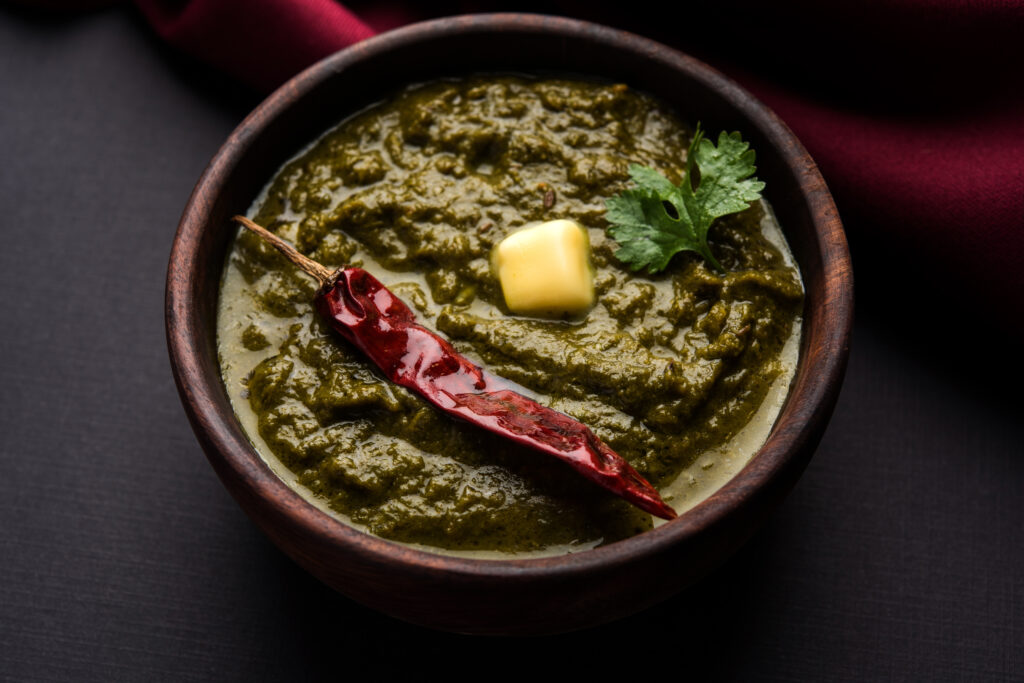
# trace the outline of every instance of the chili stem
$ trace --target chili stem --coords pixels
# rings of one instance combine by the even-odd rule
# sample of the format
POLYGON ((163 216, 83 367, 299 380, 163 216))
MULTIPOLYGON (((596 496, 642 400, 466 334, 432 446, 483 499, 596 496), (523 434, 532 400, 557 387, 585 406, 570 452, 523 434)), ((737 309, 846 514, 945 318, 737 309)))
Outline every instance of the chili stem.
POLYGON ((332 272, 321 264, 305 256, 299 252, 289 243, 244 216, 236 215, 233 220, 253 232, 257 234, 270 243, 295 265, 317 280, 321 286, 326 285, 331 280, 332 272))

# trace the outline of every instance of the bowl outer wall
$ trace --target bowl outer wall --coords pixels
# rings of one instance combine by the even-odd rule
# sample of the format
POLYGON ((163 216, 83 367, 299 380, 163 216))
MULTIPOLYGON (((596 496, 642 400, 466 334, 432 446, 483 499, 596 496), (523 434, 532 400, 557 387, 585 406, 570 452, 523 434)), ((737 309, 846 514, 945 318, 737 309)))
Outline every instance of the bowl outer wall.
POLYGON ((362 603, 411 622, 460 632, 525 634, 559 632, 607 621, 640 610, 674 593, 714 568, 746 540, 794 484, 810 457, 831 415, 845 370, 853 308, 852 272, 845 237, 834 203, 815 164, 788 128, 773 113, 734 83, 697 60, 652 41, 628 33, 575 20, 535 15, 499 14, 447 18, 406 27, 357 44, 310 67, 277 90, 240 124, 208 166, 189 199, 176 235, 168 270, 166 317, 169 350, 176 383, 194 431, 216 472, 242 507, 278 546, 325 583, 362 603), (701 120, 706 130, 740 130, 758 152, 758 171, 801 268, 807 291, 800 361, 791 391, 767 443, 738 475, 702 503, 670 523, 635 537, 578 554, 529 560, 478 560, 427 553, 359 532, 314 507, 277 477, 257 454, 237 423, 219 373, 215 337, 216 301, 222 268, 235 230, 228 218, 245 211, 267 181, 288 158, 346 115, 379 100, 406 83, 482 71, 545 72, 600 77, 649 92, 674 107, 684 120, 701 120))

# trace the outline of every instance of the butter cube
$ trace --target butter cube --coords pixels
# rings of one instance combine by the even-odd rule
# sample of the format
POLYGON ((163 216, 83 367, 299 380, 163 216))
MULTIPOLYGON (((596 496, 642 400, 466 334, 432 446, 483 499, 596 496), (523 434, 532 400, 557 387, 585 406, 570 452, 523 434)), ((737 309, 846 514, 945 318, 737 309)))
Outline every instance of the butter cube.
POLYGON ((586 230, 575 221, 562 219, 547 222, 520 230, 509 235, 496 247, 493 256, 493 266, 499 278, 506 304, 512 313, 551 316, 584 312, 594 304, 593 272, 590 263, 590 245, 586 230))

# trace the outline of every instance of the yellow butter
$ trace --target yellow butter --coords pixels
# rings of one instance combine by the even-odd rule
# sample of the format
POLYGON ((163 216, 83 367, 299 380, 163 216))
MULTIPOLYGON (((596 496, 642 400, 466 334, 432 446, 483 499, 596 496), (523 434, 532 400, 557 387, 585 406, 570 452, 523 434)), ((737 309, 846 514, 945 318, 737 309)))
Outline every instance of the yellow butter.
POLYGON ((584 312, 594 304, 593 271, 590 264, 590 245, 586 230, 575 221, 562 219, 547 222, 520 230, 509 235, 496 247, 493 256, 493 265, 499 279, 506 304, 513 313, 554 316, 584 312))

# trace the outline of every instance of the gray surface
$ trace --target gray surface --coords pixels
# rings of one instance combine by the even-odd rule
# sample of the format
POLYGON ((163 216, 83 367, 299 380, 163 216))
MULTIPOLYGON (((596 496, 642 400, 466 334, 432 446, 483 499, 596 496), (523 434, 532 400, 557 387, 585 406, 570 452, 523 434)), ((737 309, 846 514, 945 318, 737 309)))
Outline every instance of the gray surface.
POLYGON ((52 22, 0 7, 0 199, 3 203, 0 261, 0 445, 0 678, 7 680, 267 680, 473 673, 483 665, 533 677, 541 669, 683 678, 703 669, 732 680, 1024 680, 1024 467, 1019 429, 1021 372, 1002 364, 999 353, 1019 348, 1020 340, 996 337, 992 346, 976 351, 969 333, 988 330, 973 321, 968 333, 947 334, 927 310, 911 320, 887 312, 893 281, 867 250, 855 250, 860 305, 849 372, 834 420, 804 478, 763 530, 718 572, 668 603, 616 624, 576 634, 533 640, 477 639, 430 632, 367 611, 321 586, 279 553, 244 516, 217 481, 191 433, 173 386, 165 348, 162 313, 164 273, 177 218, 206 162, 256 99, 163 49, 129 9, 52 22))

